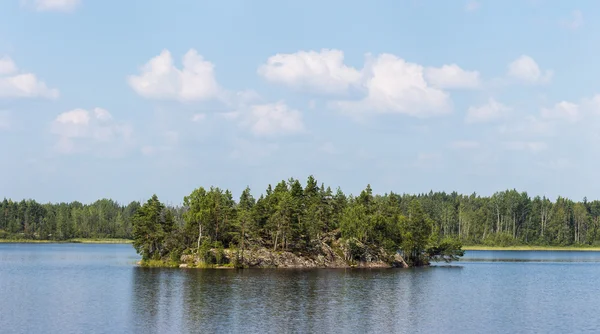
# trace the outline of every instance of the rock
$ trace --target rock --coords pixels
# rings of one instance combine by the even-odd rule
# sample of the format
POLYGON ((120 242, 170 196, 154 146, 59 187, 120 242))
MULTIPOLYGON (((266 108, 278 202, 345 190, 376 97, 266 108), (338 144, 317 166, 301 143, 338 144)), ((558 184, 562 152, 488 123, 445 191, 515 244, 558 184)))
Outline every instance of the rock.
POLYGON ((394 261, 391 263, 396 267, 406 268, 410 267, 408 265, 400 254, 396 253, 394 256, 394 261))
MULTIPOLYGON (((399 254, 391 255, 383 249, 374 249, 355 240, 351 243, 336 238, 340 237, 336 234, 324 235, 320 242, 315 242, 311 247, 309 252, 296 253, 284 250, 275 250, 264 247, 255 247, 245 250, 242 258, 236 259, 240 252, 227 249, 223 251, 225 263, 236 263, 244 267, 271 268, 350 268, 354 267, 363 268, 374 268, 409 267, 399 254), (352 257, 350 249, 354 252, 352 257)), ((196 255, 181 255, 179 268, 203 267, 203 260, 196 255)))

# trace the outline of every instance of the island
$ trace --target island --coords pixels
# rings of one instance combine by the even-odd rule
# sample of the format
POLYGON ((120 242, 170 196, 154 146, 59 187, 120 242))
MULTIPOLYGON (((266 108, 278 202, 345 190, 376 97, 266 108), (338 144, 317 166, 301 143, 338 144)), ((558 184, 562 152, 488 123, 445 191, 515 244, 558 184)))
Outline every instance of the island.
MULTIPOLYGON (((369 185, 356 197, 347 197, 340 189, 334 194, 331 189, 319 184, 311 175, 304 186, 297 180, 280 181, 273 189, 270 184, 265 194, 255 200, 247 186, 236 203, 230 192, 214 187, 207 189, 200 187, 184 198, 183 224, 176 225, 172 212, 154 195, 138 209, 132 220, 133 245, 142 257, 139 265, 149 267, 218 268, 350 268, 355 267, 372 268, 424 266, 433 261, 453 261, 463 255, 461 242, 454 239, 442 237, 418 200, 411 200, 404 213, 398 203, 376 200, 369 185)), ((386 201, 399 200, 394 196, 387 196, 386 201)))

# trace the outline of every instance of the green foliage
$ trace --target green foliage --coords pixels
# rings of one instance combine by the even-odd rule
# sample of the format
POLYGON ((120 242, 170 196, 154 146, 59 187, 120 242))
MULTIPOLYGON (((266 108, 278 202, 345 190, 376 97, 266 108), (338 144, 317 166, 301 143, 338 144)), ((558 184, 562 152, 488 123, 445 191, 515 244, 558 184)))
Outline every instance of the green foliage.
POLYGON ((446 238, 438 243, 428 248, 426 252, 427 257, 432 261, 438 262, 440 261, 449 262, 457 260, 464 255, 464 251, 462 249, 462 243, 456 239, 446 238))
POLYGON ((356 243, 351 247, 352 257, 358 259, 364 256, 364 245, 371 249, 384 249, 391 253, 400 249, 409 262, 416 265, 425 264, 430 260, 454 259, 460 255, 460 245, 514 246, 520 245, 568 246, 579 245, 583 247, 600 244, 600 201, 575 201, 562 197, 552 201, 545 197, 530 197, 527 193, 514 190, 499 191, 488 197, 475 194, 461 195, 457 193, 431 192, 417 195, 388 193, 376 194, 369 184, 356 196, 346 194, 338 187, 335 192, 310 175, 304 183, 296 179, 281 180, 273 186, 269 185, 264 193, 255 199, 248 188, 244 190, 236 204, 230 191, 214 187, 207 188, 199 187, 186 196, 181 207, 167 207, 154 197, 142 205, 137 201, 124 206, 106 198, 90 204, 73 203, 41 204, 32 200, 12 201, 5 198, 0 204, 0 238, 26 240, 59 240, 118 238, 135 239, 134 245, 145 260, 174 261, 183 254, 193 254, 209 258, 209 263, 226 262, 224 256, 217 254, 219 247, 226 249, 236 248, 240 259, 253 247, 263 247, 309 254, 318 249, 321 240, 335 236, 356 243))
POLYGON ((200 259, 206 264, 212 264, 215 262, 214 259, 212 251, 211 253, 212 244, 208 238, 205 238, 202 242, 197 254, 200 259))
POLYGON ((142 260, 161 260, 169 251, 164 247, 164 243, 168 238, 173 230, 174 224, 173 217, 165 207, 158 199, 157 195, 153 195, 136 213, 133 218, 133 245, 138 253, 142 256, 142 260))
POLYGON ((3 232, 3 238, 12 239, 44 240, 63 241, 79 238, 92 239, 132 239, 131 226, 132 217, 140 206, 138 202, 133 202, 125 206, 108 199, 104 199, 85 205, 78 202, 50 204, 40 204, 32 200, 25 200, 18 202, 5 199, 0 202, 0 228, 3 232))
POLYGON ((428 260, 424 253, 432 237, 433 227, 434 224, 432 219, 425 213, 420 202, 414 200, 409 203, 408 217, 404 216, 400 216, 400 227, 402 240, 400 244, 405 256, 405 260, 410 264, 415 265, 427 264, 428 260))

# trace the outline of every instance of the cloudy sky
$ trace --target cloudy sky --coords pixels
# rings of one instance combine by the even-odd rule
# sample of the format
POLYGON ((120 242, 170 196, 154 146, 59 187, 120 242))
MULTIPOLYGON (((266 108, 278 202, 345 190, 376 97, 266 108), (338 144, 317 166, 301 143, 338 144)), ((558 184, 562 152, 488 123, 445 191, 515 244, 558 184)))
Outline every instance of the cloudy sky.
POLYGON ((107 0, 1 0, 0 5, 0 197, 45 201, 90 201, 108 196, 119 201, 144 200, 154 193, 167 202, 178 203, 196 187, 214 185, 231 189, 236 197, 247 184, 259 195, 268 184, 292 177, 304 180, 311 174, 327 184, 355 194, 370 183, 376 192, 414 193, 440 190, 487 195, 510 187, 536 195, 600 198, 600 178, 595 177, 600 158, 600 68, 598 64, 600 2, 545 0, 470 1, 396 0, 350 1, 346 0, 286 2, 261 1, 107 0))

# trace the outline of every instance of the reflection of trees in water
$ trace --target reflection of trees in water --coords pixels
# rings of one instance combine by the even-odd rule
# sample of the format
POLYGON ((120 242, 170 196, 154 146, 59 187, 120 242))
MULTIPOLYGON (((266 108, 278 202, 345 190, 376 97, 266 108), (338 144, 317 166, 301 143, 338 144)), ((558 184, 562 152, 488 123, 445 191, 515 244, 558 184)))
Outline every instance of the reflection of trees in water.
POLYGON ((179 271, 175 270, 160 268, 145 268, 133 267, 132 284, 132 317, 135 324, 136 332, 145 333, 156 333, 175 332, 185 315, 180 305, 182 280, 179 271))
POLYGON ((133 277, 133 317, 136 323, 136 332, 149 333, 206 332, 210 333, 237 332, 410 332, 410 329, 421 328, 431 323, 430 312, 439 312, 439 306, 432 303, 435 299, 428 298, 428 288, 437 270, 456 270, 448 268, 424 268, 404 270, 204 270, 173 270, 136 268, 133 277))
POLYGON ((160 284, 158 276, 160 270, 135 267, 133 268, 132 281, 132 317, 135 323, 136 331, 147 333, 157 333, 157 324, 159 309, 159 290, 160 284))
POLYGON ((236 272, 231 270, 192 270, 182 270, 183 280, 183 294, 182 305, 185 315, 183 321, 186 331, 216 333, 222 331, 224 327, 228 328, 233 324, 230 316, 236 313, 233 308, 236 302, 239 298, 234 291, 236 272))

